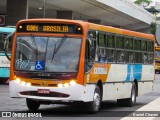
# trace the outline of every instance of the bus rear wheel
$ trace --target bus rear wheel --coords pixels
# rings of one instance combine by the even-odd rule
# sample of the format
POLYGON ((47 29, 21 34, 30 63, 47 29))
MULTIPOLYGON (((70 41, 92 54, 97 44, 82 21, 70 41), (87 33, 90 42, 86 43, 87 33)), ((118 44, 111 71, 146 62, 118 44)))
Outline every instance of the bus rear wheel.
POLYGON ((101 93, 100 89, 96 84, 95 93, 94 91, 93 101, 89 102, 86 103, 87 111, 90 113, 95 113, 99 111, 101 104, 101 93))
POLYGON ((29 109, 30 110, 38 110, 39 106, 40 108, 40 103, 39 102, 32 99, 26 98, 26 102, 27 106, 29 109))
POLYGON ((136 87, 134 83, 132 85, 131 94, 130 98, 122 99, 118 99, 117 102, 120 106, 125 106, 132 107, 136 102, 136 87))

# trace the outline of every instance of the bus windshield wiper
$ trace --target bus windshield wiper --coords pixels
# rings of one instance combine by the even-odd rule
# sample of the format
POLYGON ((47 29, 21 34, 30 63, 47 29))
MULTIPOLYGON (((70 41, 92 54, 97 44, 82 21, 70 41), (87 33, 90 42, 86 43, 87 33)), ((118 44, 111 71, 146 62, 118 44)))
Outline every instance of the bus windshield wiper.
POLYGON ((57 54, 60 49, 65 41, 66 40, 67 36, 65 33, 64 37, 61 39, 61 41, 58 46, 56 45, 57 42, 55 43, 54 51, 53 52, 51 63, 53 61, 54 57, 55 54, 57 54), (56 47, 57 46, 57 47, 56 47))

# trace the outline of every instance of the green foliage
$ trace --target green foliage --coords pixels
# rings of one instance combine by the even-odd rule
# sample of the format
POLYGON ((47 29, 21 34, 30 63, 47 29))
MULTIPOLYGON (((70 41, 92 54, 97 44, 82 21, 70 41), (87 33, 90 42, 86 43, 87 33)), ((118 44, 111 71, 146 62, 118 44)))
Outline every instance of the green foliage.
POLYGON ((137 0, 133 3, 140 5, 143 5, 143 7, 147 7, 151 2, 151 0, 137 0))
POLYGON ((150 26, 150 30, 151 34, 155 35, 156 31, 157 24, 154 22, 152 22, 150 26))
POLYGON ((156 17, 156 20, 160 20, 160 17, 156 17))

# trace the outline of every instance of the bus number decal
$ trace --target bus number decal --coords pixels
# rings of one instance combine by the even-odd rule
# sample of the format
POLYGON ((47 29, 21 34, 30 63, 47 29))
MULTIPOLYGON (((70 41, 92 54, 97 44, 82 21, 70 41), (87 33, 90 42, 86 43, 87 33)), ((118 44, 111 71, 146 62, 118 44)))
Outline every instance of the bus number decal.
POLYGON ((27 29, 26 27, 27 31, 38 31, 38 25, 27 25, 27 29))
POLYGON ((107 74, 107 69, 106 68, 102 68, 98 67, 99 68, 94 68, 94 74, 107 74))

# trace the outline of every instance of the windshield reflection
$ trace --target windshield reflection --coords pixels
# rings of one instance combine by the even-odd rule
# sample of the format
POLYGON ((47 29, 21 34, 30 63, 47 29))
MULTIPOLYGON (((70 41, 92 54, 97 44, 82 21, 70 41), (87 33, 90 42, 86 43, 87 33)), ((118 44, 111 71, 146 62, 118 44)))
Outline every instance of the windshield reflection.
POLYGON ((65 40, 64 37, 48 37, 28 36, 19 36, 16 41, 15 60, 15 70, 35 71, 55 72, 77 72, 78 68, 79 58, 81 43, 81 39, 79 38, 70 38, 65 36, 65 40), (56 51, 58 46, 61 46, 58 48, 58 52, 56 51), (63 39, 63 44, 62 42, 63 39))

